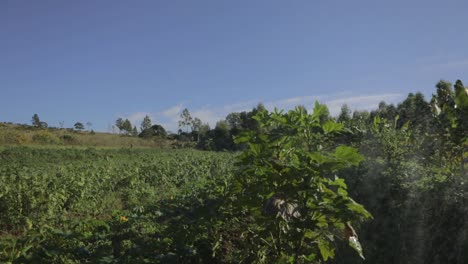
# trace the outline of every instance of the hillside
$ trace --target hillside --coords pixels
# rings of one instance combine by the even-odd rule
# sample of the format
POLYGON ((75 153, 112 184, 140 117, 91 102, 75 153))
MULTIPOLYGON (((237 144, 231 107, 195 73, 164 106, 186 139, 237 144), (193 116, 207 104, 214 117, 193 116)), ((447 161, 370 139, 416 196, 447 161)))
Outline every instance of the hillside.
POLYGON ((28 125, 22 124, 0 123, 0 146, 27 145, 35 145, 39 146, 43 145, 64 146, 102 147, 158 147, 166 148, 171 146, 175 142, 170 140, 154 137, 151 139, 143 139, 138 137, 115 134, 90 131, 79 131, 68 128, 38 128, 28 125))

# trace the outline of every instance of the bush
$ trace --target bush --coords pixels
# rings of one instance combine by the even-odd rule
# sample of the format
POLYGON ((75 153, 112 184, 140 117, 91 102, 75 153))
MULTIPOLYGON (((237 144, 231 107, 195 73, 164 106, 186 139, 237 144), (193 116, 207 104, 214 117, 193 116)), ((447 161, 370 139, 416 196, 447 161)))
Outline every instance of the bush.
POLYGON ((9 132, 4 132, 3 135, 0 135, 0 143, 5 144, 26 144, 31 142, 31 140, 26 134, 19 132, 15 132, 7 131, 9 132))
POLYGON ((232 205, 225 206, 224 222, 218 240, 219 246, 214 253, 224 254, 230 258, 227 262, 264 263, 323 263, 335 256, 335 249, 340 245, 348 245, 357 252, 356 256, 364 258, 360 242, 353 226, 372 216, 348 195, 347 186, 344 180, 335 174, 358 164, 364 159, 355 148, 335 143, 335 139, 343 132, 343 125, 327 119, 328 109, 316 102, 313 113, 308 114, 304 107, 298 107, 285 113, 276 110, 270 113, 265 110, 259 112, 253 117, 258 121, 259 130, 243 132, 236 139, 236 143, 246 144, 250 147, 239 155, 237 165, 240 169, 235 178, 228 201, 232 201, 232 205), (239 240, 239 230, 249 230, 241 235, 239 240), (231 246, 241 244, 241 247, 231 246), (230 229, 233 225, 238 227, 230 229))
POLYGON ((61 138, 65 144, 66 143, 69 144, 76 143, 77 141, 76 137, 72 135, 70 135, 66 134, 61 137, 61 138))
POLYGON ((27 144, 31 142, 31 138, 26 135, 27 134, 22 133, 18 133, 15 138, 16 143, 22 145, 27 144))
POLYGON ((39 131, 39 132, 34 135, 33 134, 32 140, 33 138, 33 142, 43 144, 56 144, 60 143, 60 141, 58 137, 47 131, 39 131))

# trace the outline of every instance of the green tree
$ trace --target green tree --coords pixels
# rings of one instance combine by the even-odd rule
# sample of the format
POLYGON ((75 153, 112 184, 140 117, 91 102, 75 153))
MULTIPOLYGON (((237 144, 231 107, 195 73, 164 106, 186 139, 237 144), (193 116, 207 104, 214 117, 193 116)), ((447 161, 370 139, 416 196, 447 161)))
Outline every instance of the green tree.
POLYGON ((421 133, 425 133, 431 130, 430 124, 432 117, 432 113, 430 105, 424 98, 424 95, 418 92, 417 94, 410 93, 404 101, 398 105, 397 109, 399 118, 398 123, 400 127, 409 121, 413 129, 417 130, 421 133))
POLYGON ((34 127, 41 128, 41 122, 39 116, 36 114, 34 114, 31 121, 32 121, 32 124, 34 127))
POLYGON ((351 115, 352 113, 348 105, 347 104, 343 104, 345 105, 342 105, 340 115, 339 113, 338 120, 340 122, 347 122, 351 119, 351 115))
POLYGON ((234 129, 240 129, 242 125, 242 121, 240 115, 240 113, 236 112, 235 112, 228 114, 226 117, 226 121, 229 126, 231 130, 234 129))
POLYGON ((167 135, 167 133, 163 126, 159 125, 155 124, 157 125, 154 125, 150 128, 154 131, 154 135, 157 136, 162 137, 166 137, 167 135))
POLYGON ((149 116, 147 115, 146 115, 143 120, 140 127, 140 130, 143 131, 147 129, 151 128, 152 124, 152 122, 149 116))
POLYGON ((438 138, 440 138, 439 149, 439 160, 446 158, 447 163, 454 164, 460 164, 462 172, 466 171, 465 166, 468 157, 468 93, 461 80, 457 80, 454 86, 455 90, 452 90, 450 82, 441 81, 436 85, 437 89, 437 95, 433 95, 432 104, 436 117, 438 138))
POLYGON ((205 123, 201 125, 199 130, 201 135, 205 135, 210 131, 210 127, 208 123, 205 123))
POLYGON ((387 104, 386 102, 382 101, 381 101, 378 106, 378 109, 371 112, 371 117, 372 121, 375 116, 379 116, 378 117, 390 120, 394 120, 397 115, 397 111, 396 107, 392 104, 387 104))
POLYGON ((443 110, 444 107, 449 108, 450 108, 454 107, 455 103, 453 98, 454 94, 452 88, 452 84, 449 82, 444 80, 440 80, 436 85, 437 90, 436 91, 436 97, 438 106, 443 110))
POLYGON ((74 125, 74 128, 77 130, 83 130, 84 129, 84 125, 80 122, 76 122, 74 125))
POLYGON ((180 129, 186 128, 186 131, 184 132, 188 133, 188 130, 192 125, 193 120, 189 111, 186 107, 182 112, 180 116, 181 120, 178 123, 180 129))
POLYGON ((202 126, 203 125, 201 120, 199 118, 195 117, 192 122, 191 127, 192 133, 194 140, 196 137, 196 141, 199 142, 200 142, 200 130, 202 126))
POLYGON ((132 136, 138 136, 138 131, 135 125, 132 130, 132 134, 131 132, 132 136))
POLYGON ((217 122, 216 126, 215 126, 213 138, 215 149, 219 151, 224 150, 229 150, 232 148, 233 142, 229 132, 229 127, 227 123, 227 122, 222 120, 222 121, 217 122))
POLYGON ((123 132, 121 131, 124 130, 124 120, 122 118, 118 118, 115 123, 115 126, 119 129, 119 133, 123 132))
POLYGON ((260 103, 249 112, 248 113, 242 112, 240 116, 242 121, 242 125, 245 130, 257 130, 259 129, 259 125, 257 119, 253 118, 256 114, 260 112, 267 111, 265 107, 262 103, 260 103))
POLYGON ((164 138, 167 136, 167 133, 163 126, 156 124, 149 128, 142 131, 141 132, 139 135, 139 137, 146 138, 148 139, 156 136, 164 138))
POLYGON ((193 119, 191 123, 191 130, 194 131, 199 131, 202 125, 202 121, 198 118, 197 117, 193 118, 193 119))
POLYGON ((208 123, 206 123, 201 125, 199 130, 198 133, 199 139, 197 143, 197 148, 207 150, 214 150, 213 142, 211 132, 212 132, 208 123))
POLYGON ((131 122, 127 119, 125 119, 122 124, 122 130, 124 130, 127 135, 131 135, 133 131, 133 128, 131 122))

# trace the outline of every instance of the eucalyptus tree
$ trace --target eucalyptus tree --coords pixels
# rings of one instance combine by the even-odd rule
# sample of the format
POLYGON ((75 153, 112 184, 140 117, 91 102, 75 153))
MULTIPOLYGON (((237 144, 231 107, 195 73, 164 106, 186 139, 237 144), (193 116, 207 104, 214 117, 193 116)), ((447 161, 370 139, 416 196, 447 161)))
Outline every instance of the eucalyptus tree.
POLYGON ((180 129, 186 128, 185 129, 187 130, 184 132, 188 133, 188 129, 191 128, 191 127, 193 123, 193 119, 188 109, 186 107, 182 112, 180 116, 181 119, 179 120, 178 124, 180 129))
POLYGON ((147 129, 151 128, 152 124, 152 122, 151 118, 147 115, 146 115, 143 120, 140 127, 140 130, 143 131, 147 129))

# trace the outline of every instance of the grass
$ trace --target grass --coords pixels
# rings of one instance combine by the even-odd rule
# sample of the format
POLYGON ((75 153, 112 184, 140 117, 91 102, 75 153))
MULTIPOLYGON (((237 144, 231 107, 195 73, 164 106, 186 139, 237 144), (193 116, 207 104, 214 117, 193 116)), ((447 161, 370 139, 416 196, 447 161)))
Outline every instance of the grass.
POLYGON ((72 146, 77 147, 107 147, 111 148, 120 147, 156 148, 169 148, 173 142, 169 140, 161 138, 143 139, 139 137, 99 132, 81 131, 77 131, 72 129, 50 128, 37 128, 27 125, 0 123, 0 146, 15 146, 20 145, 36 147, 46 146, 49 147, 72 146))

